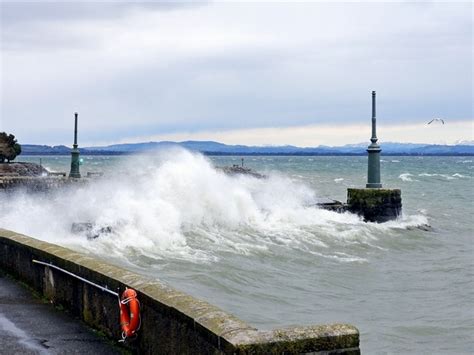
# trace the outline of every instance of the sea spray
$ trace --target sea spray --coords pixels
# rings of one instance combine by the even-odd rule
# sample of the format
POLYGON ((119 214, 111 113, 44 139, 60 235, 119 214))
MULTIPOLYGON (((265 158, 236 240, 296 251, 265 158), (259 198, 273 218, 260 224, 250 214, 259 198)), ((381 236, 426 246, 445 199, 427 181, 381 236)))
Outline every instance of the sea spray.
MULTIPOLYGON (((257 179, 225 176, 214 170, 208 159, 218 166, 240 164, 240 157, 217 156, 208 158, 191 154, 191 166, 180 152, 171 151, 156 157, 93 156, 81 167, 81 171, 105 171, 105 183, 96 182, 84 189, 40 197, 24 196, 20 211, 15 210, 21 200, 0 198, 0 227, 13 229, 93 255, 151 278, 155 278, 220 307, 260 329, 339 322, 354 323, 361 332, 361 352, 426 353, 470 353, 474 323, 471 311, 474 297, 472 223, 474 192, 472 188, 472 157, 397 157, 400 163, 391 164, 389 156, 382 169, 382 179, 385 187, 403 188, 403 218, 380 224, 363 222, 356 216, 310 208, 313 196, 345 199, 346 187, 364 187, 366 176, 366 157, 292 157, 292 163, 284 156, 245 158, 245 165, 270 177, 263 184, 257 179), (226 223, 227 211, 222 211, 222 217, 213 216, 217 209, 201 212, 202 218, 191 219, 189 211, 178 211, 180 219, 167 221, 164 216, 148 230, 151 248, 127 242, 131 237, 119 228, 133 219, 119 221, 117 209, 129 199, 137 199, 139 208, 151 208, 157 201, 177 209, 173 201, 167 200, 154 188, 146 189, 159 174, 166 163, 172 173, 170 179, 180 178, 173 170, 193 167, 191 176, 216 174, 211 189, 217 196, 209 197, 211 202, 223 195, 224 205, 235 203, 227 187, 238 188, 251 200, 254 210, 238 216, 235 224, 226 223), (115 232, 92 240, 71 233, 71 221, 91 222, 103 218, 103 224, 117 220, 115 232), (414 182, 405 182, 398 176, 409 172, 414 182), (455 178, 420 175, 426 173, 446 174, 455 178), (121 189, 124 197, 121 202, 114 194, 121 189), (285 200, 289 193, 292 202, 286 209, 285 200), (344 177, 342 184, 335 184, 334 178, 344 177)), ((70 167, 70 156, 58 157, 43 157, 43 164, 64 172, 70 167)), ((184 186, 180 196, 190 204, 196 203, 188 196, 201 196, 184 186)), ((37 161, 37 157, 20 157, 24 160, 37 161)), ((200 181, 196 190, 205 191, 200 181)))
POLYGON ((4 227, 52 242, 112 258, 122 258, 134 263, 140 263, 140 256, 154 260, 179 259, 195 262, 213 262, 219 260, 225 252, 247 255, 264 251, 272 254, 272 247, 284 247, 311 253, 329 253, 332 258, 344 260, 362 260, 359 256, 348 255, 346 247, 355 243, 371 244, 380 228, 403 228, 428 222, 423 216, 415 220, 408 219, 384 225, 365 223, 357 216, 349 213, 342 214, 311 207, 316 198, 316 192, 306 185, 280 173, 270 172, 267 179, 259 179, 249 176, 229 176, 216 169, 205 156, 179 149, 159 152, 155 154, 129 158, 115 170, 122 172, 82 186, 44 194, 28 195, 21 193, 12 196, 8 202, 2 204, 0 223, 4 227), (72 223, 91 223, 99 238, 89 241, 84 235, 71 233, 72 223), (110 228, 112 232, 104 234, 99 233, 105 228, 110 228))

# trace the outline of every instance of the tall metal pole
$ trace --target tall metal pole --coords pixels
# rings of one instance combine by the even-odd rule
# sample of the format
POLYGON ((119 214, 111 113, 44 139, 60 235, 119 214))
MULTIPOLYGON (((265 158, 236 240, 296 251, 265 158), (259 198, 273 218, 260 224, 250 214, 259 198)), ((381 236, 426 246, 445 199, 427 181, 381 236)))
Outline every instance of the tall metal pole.
POLYGON ((73 148, 77 149, 77 130, 78 118, 78 114, 76 111, 75 116, 75 122, 74 137, 74 141, 73 148))
POLYGON ((71 168, 69 176, 71 178, 79 178, 81 177, 79 169, 79 155, 80 153, 78 148, 77 139, 77 130, 78 118, 78 114, 76 111, 75 116, 74 141, 73 148, 71 151, 71 168))
POLYGON ((376 92, 372 90, 372 130, 371 143, 368 147, 367 151, 368 153, 368 178, 366 186, 368 188, 381 188, 382 186, 380 176, 380 157, 381 147, 377 144, 376 127, 376 92))
POLYGON ((372 134, 371 141, 372 143, 376 143, 378 139, 377 140, 376 133, 376 92, 374 91, 372 91, 372 134))

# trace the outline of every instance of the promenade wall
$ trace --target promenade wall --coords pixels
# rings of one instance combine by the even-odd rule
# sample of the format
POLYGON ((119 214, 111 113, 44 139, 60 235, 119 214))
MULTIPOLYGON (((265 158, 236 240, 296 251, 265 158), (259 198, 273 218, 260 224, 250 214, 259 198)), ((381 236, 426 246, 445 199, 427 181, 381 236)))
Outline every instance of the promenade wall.
POLYGON ((359 331, 352 325, 338 324, 297 327, 267 331, 260 331, 235 317, 208 303, 176 290, 155 279, 150 279, 121 268, 71 250, 7 230, 0 229, 0 268, 23 281, 53 303, 62 306, 94 328, 101 331, 109 337, 115 339, 121 339, 118 299, 112 295, 59 271, 47 266, 32 263, 33 259, 49 263, 67 270, 91 281, 115 291, 123 291, 126 286, 133 288, 137 291, 141 306, 142 325, 137 339, 123 345, 139 353, 150 354, 359 354, 359 331))

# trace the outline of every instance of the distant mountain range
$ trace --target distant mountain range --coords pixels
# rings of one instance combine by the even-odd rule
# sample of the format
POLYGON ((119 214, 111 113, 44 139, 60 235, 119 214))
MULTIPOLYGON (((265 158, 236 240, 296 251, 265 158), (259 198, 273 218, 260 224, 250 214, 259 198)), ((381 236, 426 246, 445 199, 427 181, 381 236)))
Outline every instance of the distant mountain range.
MULTIPOLYGON (((180 147, 210 155, 365 155, 368 143, 350 144, 339 147, 322 146, 305 148, 288 145, 282 146, 260 146, 228 145, 212 141, 190 141, 178 142, 163 141, 159 142, 152 142, 128 144, 118 144, 106 146, 89 147, 79 148, 82 155, 118 155, 133 154, 168 148, 180 147)), ((435 145, 404 143, 393 143, 389 142, 381 144, 383 155, 474 155, 474 141, 453 145, 435 145)), ((22 144, 22 155, 69 155, 71 148, 63 145, 55 146, 22 144)))

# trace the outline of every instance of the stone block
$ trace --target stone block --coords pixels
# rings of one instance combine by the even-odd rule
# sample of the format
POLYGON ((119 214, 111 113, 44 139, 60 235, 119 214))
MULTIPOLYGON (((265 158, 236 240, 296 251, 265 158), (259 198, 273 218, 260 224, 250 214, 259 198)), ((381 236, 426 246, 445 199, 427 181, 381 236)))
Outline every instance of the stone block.
POLYGON ((382 223, 387 221, 396 219, 401 213, 402 208, 401 189, 364 188, 349 188, 347 191, 347 204, 349 212, 360 214, 366 221, 382 223))

